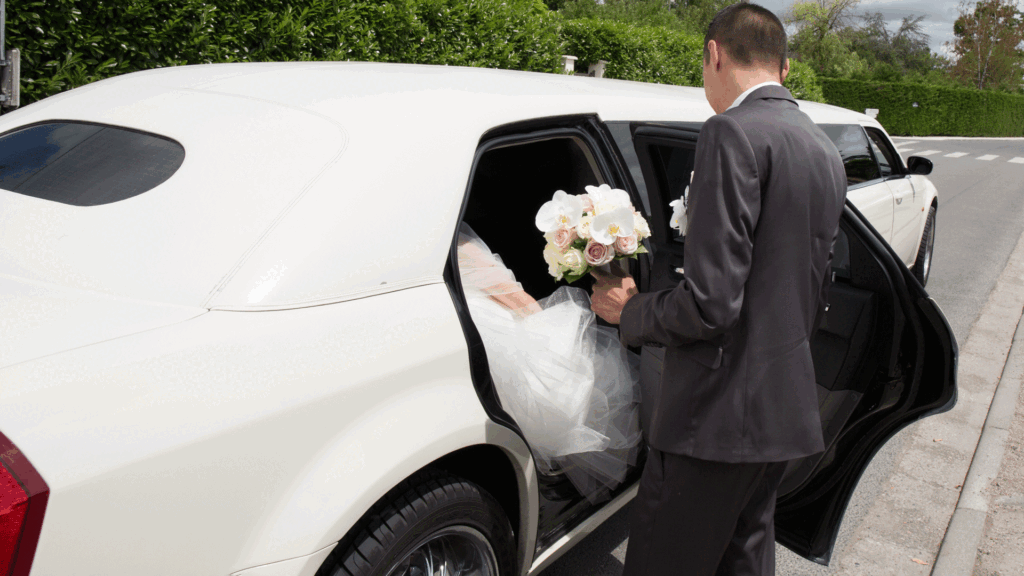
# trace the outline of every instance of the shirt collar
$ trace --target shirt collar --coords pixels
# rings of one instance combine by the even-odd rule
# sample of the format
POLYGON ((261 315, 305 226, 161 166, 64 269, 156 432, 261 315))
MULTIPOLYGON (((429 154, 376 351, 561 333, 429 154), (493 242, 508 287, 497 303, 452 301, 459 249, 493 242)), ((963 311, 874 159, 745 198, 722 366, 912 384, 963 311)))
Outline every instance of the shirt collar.
POLYGON ((738 106, 754 91, 762 87, 771 85, 778 86, 782 85, 778 82, 772 81, 768 81, 756 85, 749 88, 740 95, 736 99, 727 109, 731 109, 738 106))

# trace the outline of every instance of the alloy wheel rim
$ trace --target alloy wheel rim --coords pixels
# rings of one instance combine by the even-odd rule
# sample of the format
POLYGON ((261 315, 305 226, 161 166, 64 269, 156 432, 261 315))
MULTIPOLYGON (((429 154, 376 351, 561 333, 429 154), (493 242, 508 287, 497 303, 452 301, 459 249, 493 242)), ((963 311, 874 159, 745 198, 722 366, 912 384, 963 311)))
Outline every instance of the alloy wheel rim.
POLYGON ((387 576, 498 576, 497 563, 493 549, 484 535, 476 529, 466 526, 451 526, 437 531, 426 538, 399 562, 387 572, 387 576))

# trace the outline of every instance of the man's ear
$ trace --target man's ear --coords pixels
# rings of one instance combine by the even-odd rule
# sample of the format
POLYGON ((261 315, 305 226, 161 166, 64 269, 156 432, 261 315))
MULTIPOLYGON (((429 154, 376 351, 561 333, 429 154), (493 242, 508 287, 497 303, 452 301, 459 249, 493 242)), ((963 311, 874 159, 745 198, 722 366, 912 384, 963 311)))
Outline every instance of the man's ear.
POLYGON ((789 58, 787 58, 782 69, 781 76, 781 83, 785 83, 787 77, 790 70, 790 62, 789 58))
POLYGON ((714 40, 710 40, 708 44, 708 48, 710 55, 710 59, 709 63, 715 72, 720 72, 722 63, 721 60, 721 46, 714 40))

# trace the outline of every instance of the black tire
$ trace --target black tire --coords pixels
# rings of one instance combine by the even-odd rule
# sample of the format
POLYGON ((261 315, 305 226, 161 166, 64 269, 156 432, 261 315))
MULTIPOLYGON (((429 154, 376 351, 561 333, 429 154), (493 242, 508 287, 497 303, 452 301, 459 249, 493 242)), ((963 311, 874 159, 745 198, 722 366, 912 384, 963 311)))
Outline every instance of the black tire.
MULTIPOLYGON (((359 522, 331 553, 315 576, 389 576, 399 565, 423 551, 438 539, 483 536, 489 545, 496 570, 495 576, 512 574, 515 566, 515 545, 509 520, 496 500, 478 485, 440 471, 426 471, 418 474, 400 484, 383 497, 359 522)), ((458 540, 454 546, 438 544, 448 552, 458 548, 458 540)), ((469 545, 465 551, 474 553, 476 549, 469 545)))
POLYGON ((926 285, 931 269, 933 255, 935 235, 935 228, 936 208, 933 204, 929 209, 917 257, 913 266, 913 273, 923 287, 926 285))

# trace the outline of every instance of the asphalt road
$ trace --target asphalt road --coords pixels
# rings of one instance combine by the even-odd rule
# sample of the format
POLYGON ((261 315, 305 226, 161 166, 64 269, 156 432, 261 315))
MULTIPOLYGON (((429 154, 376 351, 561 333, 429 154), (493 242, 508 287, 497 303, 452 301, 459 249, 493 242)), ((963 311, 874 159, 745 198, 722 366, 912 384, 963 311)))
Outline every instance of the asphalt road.
MULTIPOLYGON (((932 270, 927 289, 940 305, 960 343, 964 341, 1024 229, 1024 139, 930 139, 894 138, 895 143, 905 158, 922 152, 935 163, 931 177, 939 192, 935 251, 932 270)), ((627 506, 543 572, 543 576, 620 576, 628 537, 627 506)), ((857 560, 846 556, 848 545, 857 540, 857 528, 898 463, 911 427, 898 434, 877 454, 862 478, 847 510, 834 553, 832 565, 837 566, 835 559, 857 560)), ((840 574, 838 570, 811 563, 781 547, 777 547, 778 575, 785 576, 840 574)))

